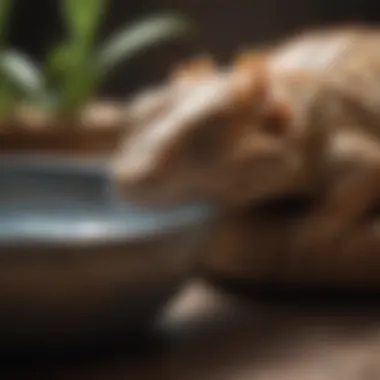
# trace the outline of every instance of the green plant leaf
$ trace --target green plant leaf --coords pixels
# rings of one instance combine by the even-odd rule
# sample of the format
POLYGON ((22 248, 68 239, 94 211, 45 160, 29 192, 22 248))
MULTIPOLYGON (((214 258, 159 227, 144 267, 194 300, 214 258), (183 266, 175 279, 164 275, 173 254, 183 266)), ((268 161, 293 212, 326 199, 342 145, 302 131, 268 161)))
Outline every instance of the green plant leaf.
POLYGON ((0 0, 0 47, 2 47, 4 43, 6 36, 6 29, 7 29, 10 17, 12 5, 13 5, 13 0, 0 0))
POLYGON ((105 13, 108 0, 62 0, 62 13, 65 19, 66 24, 69 30, 70 40, 74 43, 84 45, 92 45, 96 36, 100 23, 105 13))
POLYGON ((158 15, 145 20, 137 22, 127 28, 122 30, 108 40, 98 51, 96 58, 97 67, 101 76, 105 74, 122 61, 130 58, 142 49, 147 48, 151 45, 167 40, 185 36, 192 30, 192 24, 186 19, 177 15, 158 15))
POLYGON ((74 116, 75 112, 91 97, 96 89, 97 77, 96 73, 94 69, 93 57, 76 45, 63 43, 51 52, 48 58, 47 72, 49 85, 55 88, 57 97, 56 111, 74 116))
MULTIPOLYGON (((94 32, 89 38, 92 24, 92 33, 96 28, 95 23, 76 19, 79 13, 89 11, 90 0, 85 0, 79 5, 79 0, 63 0, 66 7, 66 18, 70 23, 71 37, 59 44, 49 55, 47 63, 47 75, 49 86, 56 90, 56 111, 64 116, 72 118, 82 106, 95 96, 106 73, 122 60, 132 56, 140 50, 163 40, 174 38, 187 34, 190 30, 190 23, 183 18, 175 15, 157 16, 142 22, 136 23, 126 30, 122 31, 109 40, 94 57, 91 43, 88 43, 88 38, 93 39, 94 32)), ((98 12, 99 21, 101 17, 101 3, 96 0, 98 12)))
POLYGON ((12 84, 5 75, 0 72, 0 119, 2 122, 7 121, 10 117, 15 106, 16 102, 16 92, 12 84))
POLYGON ((40 96, 44 91, 44 77, 37 65, 27 56, 19 52, 12 50, 8 50, 0 54, 0 64, 1 72, 18 88, 25 93, 31 96, 40 96))
POLYGON ((69 114, 73 117, 76 112, 96 91, 97 73, 95 73, 92 52, 95 39, 108 2, 107 0, 61 0, 62 9, 69 32, 68 38, 56 47, 48 57, 47 68, 49 83, 53 83, 56 89, 57 97, 56 110, 61 113, 69 114))
POLYGON ((48 54, 45 65, 45 71, 49 81, 54 81, 58 78, 64 81, 75 62, 74 60, 78 60, 78 57, 76 53, 77 48, 73 45, 68 43, 61 43, 51 50, 48 54))
POLYGON ((73 117, 75 117, 77 111, 95 95, 97 87, 97 76, 93 69, 93 65, 89 62, 84 62, 80 65, 76 66, 71 69, 69 79, 60 85, 59 92, 59 98, 58 111, 67 115, 69 114, 73 117))

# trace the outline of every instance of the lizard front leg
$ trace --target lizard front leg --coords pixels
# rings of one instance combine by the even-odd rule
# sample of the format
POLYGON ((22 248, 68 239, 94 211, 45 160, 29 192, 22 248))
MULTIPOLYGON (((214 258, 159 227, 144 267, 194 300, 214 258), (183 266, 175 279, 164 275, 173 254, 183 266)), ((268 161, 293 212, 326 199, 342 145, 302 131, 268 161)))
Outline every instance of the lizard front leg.
POLYGON ((326 193, 322 195, 322 199, 296 229, 295 238, 295 247, 298 253, 313 250, 320 250, 332 244, 353 226, 374 204, 380 197, 380 146, 370 139, 360 136, 337 134, 332 145, 332 158, 344 167, 344 170, 338 170, 330 185, 328 183, 326 193))

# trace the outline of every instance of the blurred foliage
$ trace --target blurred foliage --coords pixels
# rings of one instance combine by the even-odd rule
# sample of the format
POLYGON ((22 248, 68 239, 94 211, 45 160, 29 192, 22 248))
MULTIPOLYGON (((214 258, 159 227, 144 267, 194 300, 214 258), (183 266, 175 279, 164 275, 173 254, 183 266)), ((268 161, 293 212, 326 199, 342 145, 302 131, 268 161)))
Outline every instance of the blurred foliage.
MULTIPOLYGON (((4 115, 4 117, 8 117, 12 111, 15 96, 13 87, 11 81, 7 76, 3 62, 0 62, 0 115, 4 115)), ((0 0, 0 57, 1 57, 5 48, 6 34, 11 12, 11 8, 13 4, 13 0, 0 0)))
POLYGON ((107 10, 108 0, 61 0, 60 9, 67 31, 65 39, 57 43, 55 47, 50 51, 41 66, 33 62, 31 58, 20 52, 11 49, 6 42, 6 31, 10 20, 13 0, 0 0, 0 119, 8 118, 15 104, 21 102, 31 104, 37 107, 46 108, 65 117, 74 118, 81 107, 97 96, 99 88, 107 78, 110 72, 123 62, 127 61, 144 49, 158 43, 187 36, 192 30, 192 25, 185 17, 175 14, 156 15, 129 25, 118 31, 99 46, 97 46, 98 33, 107 10))

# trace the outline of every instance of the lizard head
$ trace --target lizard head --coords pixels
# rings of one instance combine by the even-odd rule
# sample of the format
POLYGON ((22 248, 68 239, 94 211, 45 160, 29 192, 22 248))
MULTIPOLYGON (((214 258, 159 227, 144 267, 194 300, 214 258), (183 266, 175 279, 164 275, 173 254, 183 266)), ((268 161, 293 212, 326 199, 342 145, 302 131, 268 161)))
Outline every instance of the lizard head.
MULTIPOLYGON (((118 187, 122 193, 138 201, 149 203, 154 202, 167 203, 206 198, 216 199, 225 202, 237 202, 269 196, 279 191, 284 181, 289 181, 290 166, 293 170, 294 163, 289 158, 288 129, 288 109, 281 103, 268 102, 268 94, 269 82, 260 60, 244 59, 242 64, 237 64, 233 69, 213 71, 189 81, 193 84, 176 96, 172 103, 158 114, 145 120, 141 127, 135 129, 121 145, 112 163, 112 169, 118 187)), ((178 83, 185 79, 185 74, 178 83)))
POLYGON ((206 78, 215 74, 216 70, 216 63, 208 56, 201 56, 194 59, 187 61, 176 66, 171 71, 168 80, 164 83, 147 89, 140 92, 133 97, 128 104, 125 111, 126 118, 131 126, 138 128, 167 111, 175 104, 179 97, 187 92, 190 88, 206 78))

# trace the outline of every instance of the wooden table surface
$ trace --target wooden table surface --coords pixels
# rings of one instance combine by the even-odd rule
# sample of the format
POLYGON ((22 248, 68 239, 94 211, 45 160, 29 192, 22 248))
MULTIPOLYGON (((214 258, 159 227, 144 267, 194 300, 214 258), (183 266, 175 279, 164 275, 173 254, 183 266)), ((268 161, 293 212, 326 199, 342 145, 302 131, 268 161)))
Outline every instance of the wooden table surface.
POLYGON ((139 354, 131 356, 128 352, 122 349, 73 362, 68 361, 64 364, 50 365, 42 360, 39 366, 21 372, 15 369, 2 375, 1 379, 14 379, 111 380, 128 379, 229 380, 375 380, 380 379, 380 308, 375 303, 339 305, 321 303, 317 305, 275 301, 265 302, 254 297, 247 298, 226 293, 202 281, 195 280, 186 286, 170 304, 158 325, 162 340, 156 345, 146 342, 147 347, 140 350, 139 354))

